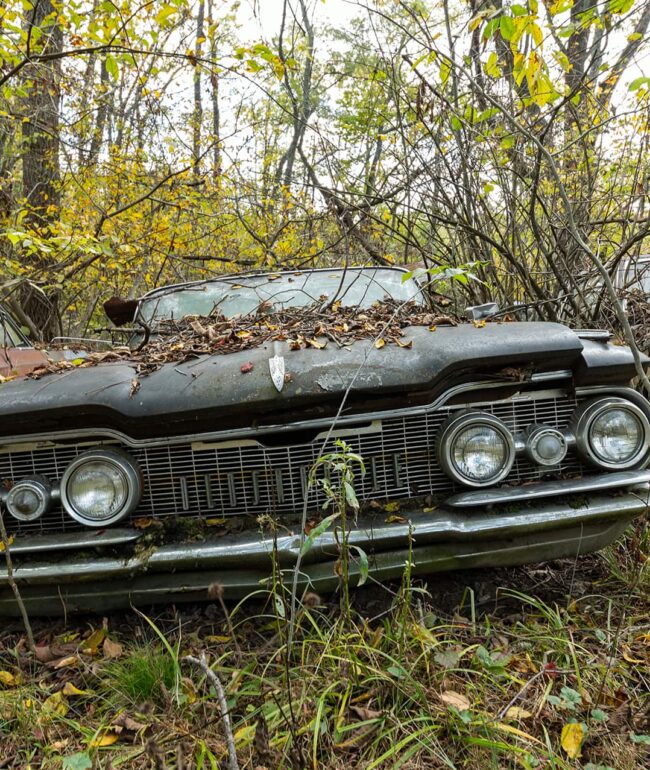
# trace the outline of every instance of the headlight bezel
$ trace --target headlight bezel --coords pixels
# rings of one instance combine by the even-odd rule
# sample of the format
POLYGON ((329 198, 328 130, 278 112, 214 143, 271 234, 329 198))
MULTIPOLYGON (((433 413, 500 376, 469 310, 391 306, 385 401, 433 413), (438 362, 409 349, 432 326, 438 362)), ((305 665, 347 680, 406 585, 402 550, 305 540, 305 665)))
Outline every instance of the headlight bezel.
POLYGON ((136 509, 141 499, 143 488, 142 475, 136 461, 125 451, 107 448, 98 448, 85 451, 77 456, 66 468, 60 480, 60 497, 63 508, 74 520, 88 527, 101 528, 112 525, 123 519, 136 509), (120 508, 108 517, 101 519, 91 519, 78 510, 69 493, 69 484, 75 473, 86 464, 91 462, 104 462, 111 465, 119 471, 125 481, 127 492, 126 498, 120 508))
POLYGON ((53 496, 53 490, 52 485, 48 479, 40 475, 35 475, 18 480, 6 493, 3 497, 3 503, 8 512, 13 518, 22 523, 28 523, 36 521, 51 509, 53 496), (27 488, 36 494, 39 499, 39 505, 35 513, 28 515, 23 514, 12 508, 12 499, 22 488, 27 488))
POLYGON ((609 396, 590 400, 581 405, 575 414, 572 422, 577 451, 581 458, 593 466, 605 470, 623 470, 640 468, 647 462, 650 446, 650 421, 646 412, 632 401, 616 396, 609 396), (611 410, 623 410, 631 414, 639 423, 642 431, 642 435, 634 455, 629 459, 623 462, 615 462, 604 460, 592 446, 591 429, 596 419, 611 410))
POLYGON ((442 427, 437 444, 438 461, 445 474, 454 481, 468 487, 477 488, 483 488, 495 485, 502 481, 510 474, 516 458, 516 449, 514 436, 507 426, 501 420, 490 413, 470 410, 451 416, 442 427), (495 430, 503 438, 506 451, 506 459, 499 472, 485 480, 473 479, 463 474, 457 466, 453 458, 453 452, 454 442, 462 431, 473 426, 479 427, 483 425, 495 430))

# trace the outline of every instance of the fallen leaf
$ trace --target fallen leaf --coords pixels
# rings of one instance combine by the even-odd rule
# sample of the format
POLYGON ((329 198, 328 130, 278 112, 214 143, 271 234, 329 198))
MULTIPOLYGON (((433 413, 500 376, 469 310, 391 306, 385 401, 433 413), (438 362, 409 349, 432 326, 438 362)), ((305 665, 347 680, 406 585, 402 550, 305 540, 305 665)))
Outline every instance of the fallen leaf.
POLYGON ((405 341, 398 338, 394 340, 398 347, 402 348, 411 349, 413 344, 412 340, 405 341))
POLYGON ((399 511, 400 510, 400 506, 399 502, 393 501, 388 503, 384 506, 385 511, 388 513, 395 513, 399 511))
POLYGON ((61 716, 65 716, 68 711, 68 702, 64 695, 60 690, 51 695, 43 702, 42 709, 43 716, 46 718, 51 718, 56 715, 61 716))
POLYGON ((380 349, 384 347, 386 343, 384 339, 385 338, 380 337, 375 341, 374 346, 375 348, 380 349))
POLYGON ((154 520, 153 518, 149 518, 141 517, 143 518, 138 518, 133 521, 133 526, 138 529, 143 530, 149 528, 153 524, 154 520))
POLYGON ((112 727, 119 727, 133 732, 137 732, 148 727, 148 725, 137 721, 131 717, 124 711, 113 720, 112 727))
POLYGON ((108 731, 94 738, 88 743, 89 748, 94 748, 107 747, 113 745, 119 740, 119 736, 116 732, 108 731))
POLYGON ((562 747, 570 759, 577 759, 581 754, 581 748, 586 736, 586 732, 582 724, 578 723, 568 723, 562 728, 561 737, 561 743, 562 747))
POLYGON ((386 518, 385 522, 389 524, 398 523, 406 523, 407 519, 403 516, 398 514, 391 514, 386 518))
POLYGON ((83 640, 80 646, 83 653, 90 655, 96 655, 100 646, 106 637, 106 629, 101 628, 94 631, 90 636, 83 640))
POLYGON ((248 373, 254 370, 254 365, 252 362, 248 362, 244 364, 240 367, 241 374, 242 373, 248 373))
POLYGON ((110 639, 111 638, 105 637, 103 644, 103 653, 105 658, 112 659, 120 658, 123 653, 123 646, 119 643, 110 639))
POLYGON ((9 536, 6 541, 1 541, 0 544, 0 553, 4 552, 6 549, 7 545, 11 546, 14 541, 14 537, 13 536, 9 536))
POLYGON ((328 343, 324 342, 321 342, 314 338, 308 338, 306 341, 308 346, 317 349, 324 349, 328 343))
POLYGON ((90 694, 88 691, 82 690, 78 688, 71 682, 66 682, 61 690, 64 695, 70 697, 87 695, 90 694))
POLYGON ((532 713, 522 708, 515 706, 511 706, 506 710, 505 716, 507 719, 518 720, 527 719, 532 717, 534 715, 532 713))
POLYGON ((68 667, 72 667, 76 666, 79 661, 79 657, 76 655, 72 655, 60 659, 53 662, 52 668, 57 669, 68 667))
POLYGON ((7 671, 0 670, 0 684, 1 684, 7 687, 15 687, 19 682, 19 678, 7 671))
POLYGON ((205 520, 205 525, 209 527, 216 526, 221 526, 227 522, 226 518, 221 517, 219 518, 209 518, 205 520))
POLYGON ((473 324, 475 328, 482 328, 486 326, 486 322, 483 318, 482 320, 475 320, 474 319, 473 324))
POLYGON ((365 707, 353 705, 349 708, 353 712, 363 721, 369 720, 376 719, 382 716, 382 712, 370 709, 365 707))
POLYGON ((49 645, 37 645, 34 649, 35 656, 39 662, 43 663, 47 663, 52 661, 57 656, 54 656, 49 645))
POLYGON ((454 707, 460 711, 465 711, 470 709, 470 702, 465 696, 457 692, 449 690, 442 693, 440 697, 443 702, 446 705, 454 707))

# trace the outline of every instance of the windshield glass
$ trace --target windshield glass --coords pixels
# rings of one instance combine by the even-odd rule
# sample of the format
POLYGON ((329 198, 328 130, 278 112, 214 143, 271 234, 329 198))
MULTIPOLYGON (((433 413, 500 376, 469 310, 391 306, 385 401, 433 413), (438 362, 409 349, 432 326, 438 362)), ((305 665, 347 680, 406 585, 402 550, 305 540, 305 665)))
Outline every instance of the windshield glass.
POLYGON ((263 303, 268 313, 288 307, 304 307, 317 302, 331 302, 339 300, 346 306, 365 308, 386 297, 401 302, 411 299, 420 300, 420 290, 416 282, 410 278, 405 281, 403 272, 386 268, 351 268, 309 272, 281 273, 250 276, 232 276, 222 279, 170 288, 143 298, 139 308, 139 317, 145 323, 163 319, 179 319, 190 315, 209 316, 214 310, 228 317, 253 313, 263 303))

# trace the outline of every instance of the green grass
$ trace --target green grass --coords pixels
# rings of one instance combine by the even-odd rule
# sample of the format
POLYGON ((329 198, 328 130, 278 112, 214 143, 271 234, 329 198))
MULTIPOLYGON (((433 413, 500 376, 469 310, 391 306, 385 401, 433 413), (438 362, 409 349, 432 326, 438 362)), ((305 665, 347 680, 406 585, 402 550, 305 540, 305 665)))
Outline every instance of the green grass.
MULTIPOLYGON (((0 760, 15 752, 14 767, 64 768, 64 761, 94 761, 97 768, 225 768, 226 742, 215 695, 200 671, 182 662, 183 655, 205 653, 227 692, 240 768, 406 769, 529 770, 636 770, 647 766, 650 610, 642 530, 603 554, 550 565, 432 578, 430 595, 423 580, 389 589, 371 587, 362 598, 354 594, 350 621, 343 620, 337 596, 318 604, 312 596, 299 611, 292 650, 286 648, 287 629, 277 602, 244 603, 231 607, 230 624, 218 613, 200 608, 160 611, 158 616, 116 615, 109 619, 109 633, 123 644, 124 654, 115 661, 80 654, 78 663, 58 669, 26 666, 18 631, 0 638, 0 669, 23 672, 23 681, 0 691, 0 760), (69 682, 84 692, 67 698, 67 713, 44 715, 44 702, 69 682), (569 756, 560 736, 573 723, 583 739, 579 756, 569 756), (126 715, 141 728, 115 730, 126 715), (182 678, 175 698, 179 660, 182 678), (228 636, 233 627, 237 645, 228 636)), ((36 634, 52 633, 44 625, 36 634)))
POLYGON ((162 706, 171 700, 176 684, 176 663, 166 650, 152 646, 130 648, 125 658, 109 662, 100 670, 101 686, 108 701, 116 706, 137 707, 147 704, 162 706))

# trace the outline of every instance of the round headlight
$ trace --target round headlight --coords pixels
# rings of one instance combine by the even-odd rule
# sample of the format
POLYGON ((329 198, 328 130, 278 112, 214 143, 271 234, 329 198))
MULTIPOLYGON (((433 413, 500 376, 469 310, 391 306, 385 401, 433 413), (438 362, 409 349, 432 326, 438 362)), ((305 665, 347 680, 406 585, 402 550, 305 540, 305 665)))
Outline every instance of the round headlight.
POLYGON ((576 424, 575 430, 578 449, 581 455, 593 464, 603 468, 614 469, 624 469, 642 463, 647 454, 650 440, 650 423, 647 416, 636 404, 618 397, 612 397, 590 402, 581 407, 574 420, 576 424))
POLYGON ((7 493, 4 502, 9 513, 16 519, 23 522, 30 522, 38 519, 49 509, 51 502, 51 486, 48 480, 42 477, 33 477, 17 481, 7 493))
POLYGON ((497 483, 505 478, 511 470, 515 457, 515 448, 512 434, 502 422, 491 415, 483 413, 466 413, 450 419, 441 431, 438 448, 438 456, 443 470, 452 478, 468 486, 478 487, 497 483))
POLYGON ((142 491, 141 476, 137 465, 131 457, 123 452, 110 449, 90 450, 80 455, 68 466, 61 480, 61 500, 64 508, 72 518, 88 526, 102 527, 117 522, 135 509, 139 503, 142 491))

